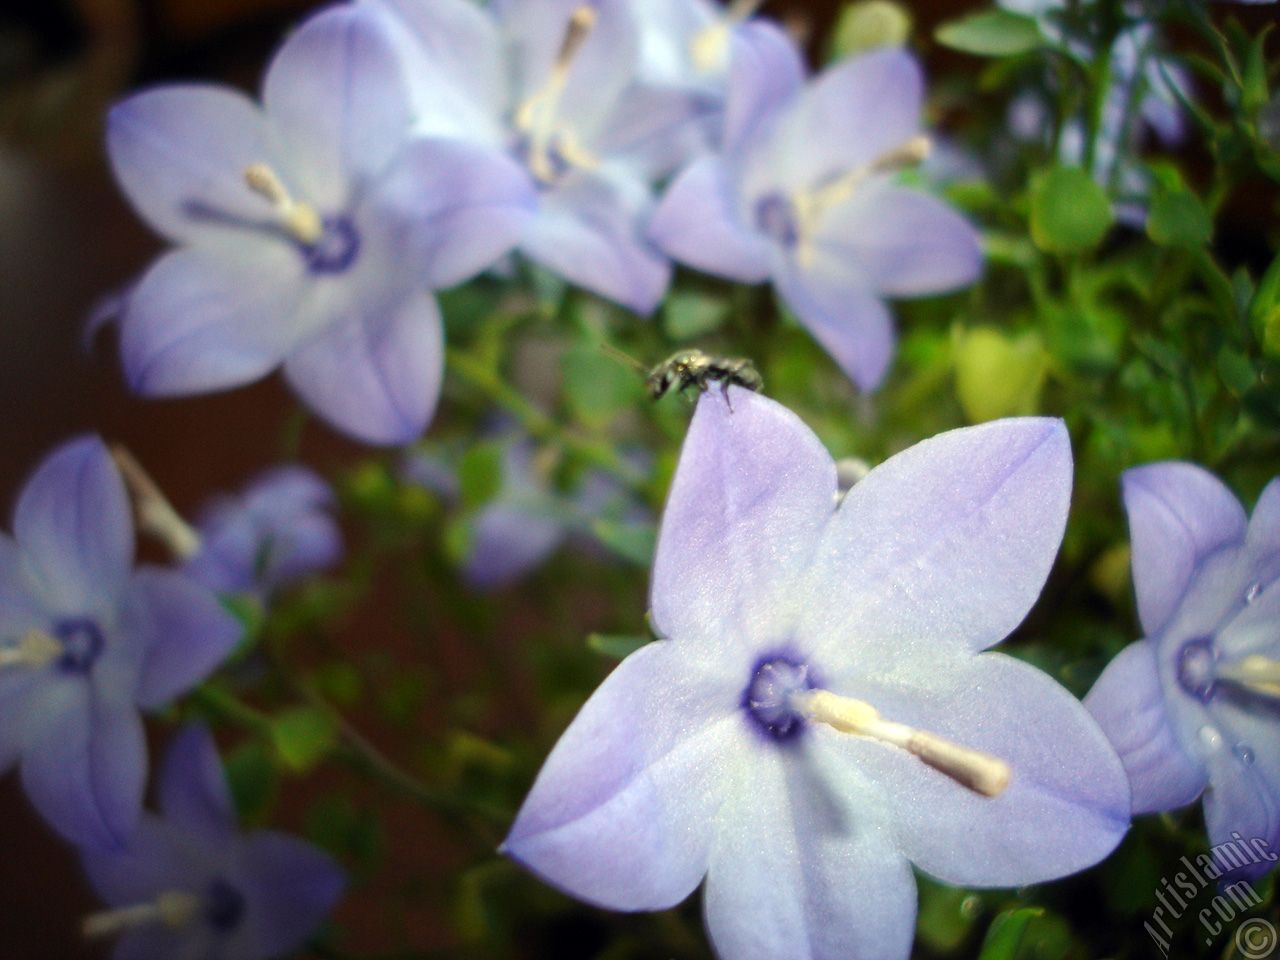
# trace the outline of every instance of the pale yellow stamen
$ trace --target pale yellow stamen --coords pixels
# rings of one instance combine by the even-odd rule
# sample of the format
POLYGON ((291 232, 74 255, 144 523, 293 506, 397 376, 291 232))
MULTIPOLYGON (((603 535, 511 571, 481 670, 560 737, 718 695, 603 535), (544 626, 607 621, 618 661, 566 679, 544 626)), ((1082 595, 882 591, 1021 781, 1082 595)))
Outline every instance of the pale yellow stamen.
POLYGON ((895 172, 919 165, 927 158, 931 150, 931 142, 926 135, 918 135, 871 161, 854 168, 836 178, 810 190, 793 195, 791 199, 798 239, 797 255, 801 263, 805 264, 812 259, 813 251, 811 240, 819 221, 832 209, 850 199, 863 184, 872 177, 895 172))
POLYGON ((597 165, 597 161, 578 141, 572 131, 559 122, 560 107, 570 76, 573 64, 597 22, 598 16, 593 8, 584 6, 576 9, 571 16, 564 41, 553 64, 546 84, 519 107, 515 117, 516 127, 529 135, 529 163, 534 176, 544 183, 552 183, 558 177, 552 155, 554 151, 570 165, 590 169, 597 165))
POLYGON ((1219 666, 1216 671, 1217 678, 1235 683, 1249 691, 1263 696, 1280 697, 1280 663, 1267 657, 1257 654, 1248 656, 1236 663, 1219 666))
POLYGON ((199 533, 181 517, 164 496, 158 486, 132 455, 120 445, 112 445, 111 454, 130 494, 139 529, 159 539, 179 561, 188 559, 199 552, 202 544, 199 533))
POLYGON ((951 778, 963 786, 986 797, 997 797, 1007 788, 1012 774, 1008 764, 994 756, 956 744, 934 734, 892 721, 884 720, 874 708, 865 702, 840 696, 825 690, 806 690, 793 695, 793 706, 809 719, 826 724, 843 733, 868 737, 907 751, 929 766, 951 778))
POLYGON ((65 654, 65 647, 58 639, 43 631, 33 629, 24 634, 15 645, 0 648, 0 668, 17 667, 28 667, 38 669, 48 665, 65 654))
POLYGON ((282 227, 301 243, 310 245, 319 241, 324 231, 322 219, 313 208, 294 199, 273 169, 264 163, 257 163, 247 167, 244 174, 246 182, 251 189, 272 204, 282 227))
POLYGON ((167 891, 157 896, 153 901, 96 913, 85 918, 82 927, 83 936, 87 938, 112 937, 136 928, 153 924, 162 924, 173 929, 179 929, 190 924, 198 917, 201 903, 195 895, 181 891, 167 891))
POLYGON ((699 32, 692 40, 690 51, 691 61, 700 73, 710 74, 722 71, 728 60, 730 38, 734 29, 752 17, 763 4, 764 0, 734 0, 724 14, 699 32))

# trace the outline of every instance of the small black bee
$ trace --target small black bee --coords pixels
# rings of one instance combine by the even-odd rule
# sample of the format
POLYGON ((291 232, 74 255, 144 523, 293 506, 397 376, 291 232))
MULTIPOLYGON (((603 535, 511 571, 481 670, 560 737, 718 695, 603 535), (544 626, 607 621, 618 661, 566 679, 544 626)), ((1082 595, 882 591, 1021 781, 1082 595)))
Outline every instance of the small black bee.
POLYGON ((713 382, 719 382, 725 391, 732 384, 757 392, 763 388, 763 380, 749 359, 710 356, 696 349, 687 349, 678 352, 649 371, 646 376, 646 386, 652 399, 656 401, 673 389, 682 393, 693 387, 704 393, 713 382))

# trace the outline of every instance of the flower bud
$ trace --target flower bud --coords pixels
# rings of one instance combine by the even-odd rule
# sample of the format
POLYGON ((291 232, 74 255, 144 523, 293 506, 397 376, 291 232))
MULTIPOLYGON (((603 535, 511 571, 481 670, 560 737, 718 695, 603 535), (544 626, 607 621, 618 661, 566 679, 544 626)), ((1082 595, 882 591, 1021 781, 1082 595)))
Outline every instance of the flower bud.
POLYGON ((991 327, 978 327, 965 331, 956 331, 953 341, 957 394, 967 419, 975 423, 1011 416, 1028 415, 1037 413, 1041 393, 1048 371, 1049 357, 1038 335, 1031 332, 1013 338, 991 327))

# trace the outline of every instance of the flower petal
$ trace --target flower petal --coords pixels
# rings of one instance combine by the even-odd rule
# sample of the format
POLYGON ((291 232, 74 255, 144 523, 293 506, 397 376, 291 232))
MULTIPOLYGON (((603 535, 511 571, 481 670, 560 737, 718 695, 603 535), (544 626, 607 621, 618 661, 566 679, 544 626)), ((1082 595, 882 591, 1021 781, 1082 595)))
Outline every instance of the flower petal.
POLYGON ((121 847, 131 834, 141 813, 147 765, 146 744, 141 720, 135 707, 78 681, 48 683, 39 691, 24 720, 24 745, 20 776, 29 798, 51 826, 67 840, 80 847, 96 846, 121 847))
POLYGON ((432 290, 460 284, 492 266, 518 243, 537 207, 537 190, 523 167, 505 154, 494 149, 443 139, 413 141, 403 152, 393 168, 379 184, 373 204, 406 220, 409 228, 407 255, 419 266, 420 278, 432 290))
POLYGON ((682 449, 661 524, 652 575, 651 601, 653 622, 660 634, 685 644, 696 641, 753 645, 776 639, 795 613, 796 590, 827 521, 832 517, 836 482, 834 462, 816 436, 789 410, 766 398, 734 386, 725 392, 714 386, 701 396, 682 449))
POLYGON ((299 946, 341 899, 346 885, 344 873, 332 857, 313 845, 293 836, 274 831, 260 830, 249 834, 245 841, 241 858, 243 872, 237 880, 248 906, 244 927, 237 937, 239 950, 227 950, 227 956, 277 957, 285 955, 299 946))
POLYGON ((14 515, 14 534, 22 554, 25 571, 44 605, 54 612, 71 614, 114 613, 114 605, 123 594, 134 559, 135 540, 131 508, 122 480, 101 438, 88 434, 61 445, 42 462, 23 488, 14 515))
POLYGON ((335 428, 369 444, 402 446, 418 438, 432 418, 439 395, 443 371, 442 323, 434 298, 414 293, 385 317, 339 321, 321 334, 293 351, 285 362, 285 376, 310 408, 335 428))
POLYGON ((1267 781, 1258 766, 1244 764, 1225 742, 1210 750, 1207 758, 1210 782, 1205 794, 1204 813, 1214 864, 1224 874, 1223 883, 1258 880, 1276 867, 1275 855, 1280 851, 1280 797, 1277 793, 1278 783, 1267 781), (1257 850, 1256 841, 1261 841, 1263 849, 1257 850))
POLYGON ((1189 755, 1179 742, 1165 708, 1154 648, 1150 641, 1143 640, 1129 645, 1111 661, 1085 699, 1085 704, 1117 751, 1129 777, 1135 814, 1158 812, 1187 805, 1199 797, 1207 782, 1207 771, 1199 759, 1189 755))
POLYGON ((181 730, 170 742, 159 778, 159 805, 167 823, 216 839, 224 839, 234 834, 237 823, 236 812, 216 746, 208 730, 201 725, 193 724, 181 730))
POLYGON ((547 559, 565 539, 566 533, 563 525, 552 518, 521 509, 513 504, 496 502, 485 508, 476 519, 465 564, 464 575, 471 586, 483 590, 499 588, 517 580, 547 559))
POLYGON ((144 813, 124 846, 114 848, 93 846, 81 848, 79 852, 89 883, 106 904, 111 907, 130 906, 148 902, 161 892, 177 888, 187 877, 186 860, 172 830, 159 817, 144 813))
POLYGON ((1071 493, 1071 454, 1068 434, 1060 419, 1018 417, 951 431, 917 444, 875 468, 850 490, 826 531, 815 567, 815 600, 798 633, 835 658, 859 662, 869 671, 889 669, 907 653, 926 661, 947 649, 982 650, 1000 641, 1020 623, 1038 597, 1056 555, 1063 534, 1071 493))
POLYGON ((1125 772, 1109 742, 1079 701, 1042 671, 996 652, 961 661, 932 658, 912 666, 910 685, 852 670, 829 683, 834 692, 870 702, 884 717, 996 756, 1008 763, 1013 773, 1008 789, 997 798, 981 797, 900 749, 866 739, 844 736, 837 746, 849 764, 857 764, 878 787, 894 815, 900 847, 919 869, 947 883, 980 887, 1014 887, 1064 876, 1097 863, 1119 843, 1129 826, 1131 801, 1125 772))
POLYGON ((1129 522, 1135 592, 1142 626, 1148 637, 1159 633, 1177 608, 1200 563, 1212 553, 1243 538, 1246 528, 1246 516, 1237 498, 1211 473, 1190 463, 1164 462, 1128 470, 1122 478, 1124 500, 1129 522))
POLYGON ((763 20, 752 20, 734 30, 726 108, 724 151, 728 157, 738 157, 750 150, 772 129, 782 110, 793 102, 802 90, 807 71, 801 53, 791 36, 776 26, 763 20))
POLYGON ((231 254, 229 245, 214 252, 203 249, 178 249, 158 259, 128 296, 121 327, 121 353, 126 376, 132 389, 145 396, 174 396, 225 389, 259 380, 278 365, 298 333, 296 314, 304 291, 302 258, 285 244, 246 234, 238 238, 239 253, 231 254))
POLYGON ((892 356, 895 338, 892 319, 887 306, 851 272, 830 276, 786 264, 775 270, 774 281, 778 295, 860 389, 867 392, 875 390, 883 380, 892 356))
POLYGON ((279 171, 303 201, 315 205, 323 214, 344 210, 360 181, 379 175, 407 138, 413 118, 408 83, 380 9, 363 5, 334 5, 311 17, 289 35, 270 65, 264 81, 263 100, 271 134, 287 169, 279 171))
POLYGON ((269 203, 250 189, 245 180, 245 170, 254 163, 273 163, 262 112, 243 93, 214 85, 165 85, 130 97, 111 108, 106 121, 107 150, 116 179, 139 214, 160 234, 176 242, 190 241, 213 230, 224 232, 227 223, 262 223, 271 215, 269 203))
POLYGON ((651 222, 649 236, 661 250, 679 262, 711 274, 744 283, 761 283, 769 278, 772 267, 773 247, 764 236, 742 223, 735 208, 736 196, 723 161, 716 157, 704 157, 691 165, 668 188, 651 222))
POLYGON ((722 811, 722 828, 711 857, 704 897, 707 926, 718 955, 739 960, 840 960, 855 956, 862 960, 901 960, 909 954, 915 928, 916 892, 911 868, 898 849, 885 815, 867 796, 868 784, 855 769, 821 763, 817 754, 777 750, 777 744, 756 743, 744 777, 722 811))
POLYGON ((836 207, 821 221, 812 240, 818 257, 831 257, 854 268, 876 295, 890 297, 918 297, 954 290, 973 284, 981 272, 983 258, 978 233, 967 220, 944 203, 921 192, 882 182, 859 190, 849 201, 836 207))
POLYGON ((532 259, 576 285, 622 305, 644 316, 654 311, 665 293, 671 278, 671 264, 644 236, 641 222, 653 200, 641 185, 610 182, 592 174, 567 177, 561 185, 543 193, 540 214, 531 222, 522 242, 522 250, 532 259))
POLYGON ((584 901, 617 910, 652 910, 669 908, 691 894, 705 873, 723 793, 723 773, 749 732, 737 714, 741 692, 736 682, 717 679, 669 642, 656 642, 643 647, 621 663, 586 703, 545 762, 502 850, 555 886, 584 901))
POLYGON ((137 694, 137 704, 144 709, 156 709, 196 686, 228 658, 241 638, 243 629, 238 620, 222 606, 211 592, 179 572, 155 567, 140 568, 134 577, 128 611, 128 630, 145 651, 137 694))

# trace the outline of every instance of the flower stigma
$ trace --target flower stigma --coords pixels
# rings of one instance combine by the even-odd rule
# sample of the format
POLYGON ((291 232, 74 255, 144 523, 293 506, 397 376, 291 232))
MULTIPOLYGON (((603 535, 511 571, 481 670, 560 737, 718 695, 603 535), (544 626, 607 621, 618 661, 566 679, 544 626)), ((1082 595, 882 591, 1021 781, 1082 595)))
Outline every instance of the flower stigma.
POLYGON ((202 905, 200 898, 188 892, 175 890, 162 892, 152 901, 95 913, 85 918, 82 925, 83 936, 87 939, 112 937, 140 927, 160 924, 176 930, 189 926, 199 917, 202 905))
POLYGON ((256 163, 248 167, 244 173, 245 180, 251 190, 263 197, 273 206, 281 225, 289 235, 305 246, 315 245, 325 233, 325 224, 319 215, 312 207, 293 198, 275 171, 265 163, 256 163))
POLYGON ((591 6, 581 6, 574 10, 570 18, 565 37, 544 86, 525 101, 516 112, 515 126, 528 137, 527 160, 533 175, 544 184, 554 183, 564 172, 566 166, 590 169, 597 165, 596 159, 578 141, 572 130, 561 122, 560 109, 573 65, 598 20, 598 14, 591 6))
POLYGON ((764 0, 733 0, 726 12, 695 35, 690 45, 690 56, 695 68, 702 74, 711 74, 723 69, 728 59, 730 38, 734 29, 752 17, 763 4, 764 0))
POLYGON ((1254 694, 1270 698, 1280 698, 1280 662, 1261 655, 1252 654, 1237 662, 1218 666, 1216 670, 1217 679, 1235 684, 1254 694))
POLYGON ((33 629, 23 634, 16 643, 0 648, 0 669, 18 667, 40 669, 64 657, 67 651, 62 641, 45 631, 33 629))
POLYGON ((138 528, 160 540, 178 562, 198 554, 202 546, 200 534, 177 513, 155 482, 131 453, 121 445, 113 444, 109 452, 124 481, 132 502, 138 528))

